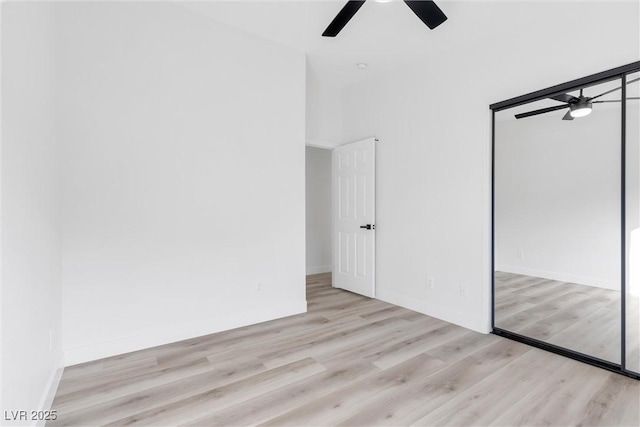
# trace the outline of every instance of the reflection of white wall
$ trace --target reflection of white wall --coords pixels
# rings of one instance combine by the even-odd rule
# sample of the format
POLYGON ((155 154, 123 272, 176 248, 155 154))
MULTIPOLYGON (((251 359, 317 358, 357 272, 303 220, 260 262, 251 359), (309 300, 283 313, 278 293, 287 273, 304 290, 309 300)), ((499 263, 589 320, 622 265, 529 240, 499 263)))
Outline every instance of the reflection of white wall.
MULTIPOLYGON (((620 109, 618 105, 597 106, 592 115, 569 122, 560 120, 564 112, 558 112, 520 120, 514 120, 511 111, 500 112, 496 127, 495 209, 496 231, 496 269, 516 273, 613 289, 620 289, 620 109)), ((537 109, 536 104, 531 104, 531 109, 537 109)))
POLYGON ((632 296, 640 297, 640 228, 630 231, 629 260, 629 270, 628 291, 632 296))
POLYGON ((310 147, 306 147, 306 274, 315 274, 331 271, 331 159, 332 150, 310 147))
MULTIPOLYGON (((626 215, 629 240, 628 275, 628 292, 635 296, 640 298, 640 100, 629 101, 629 108, 627 116, 627 132, 626 143, 627 147, 626 158, 627 162, 626 201, 627 206, 626 215)), ((640 96, 640 81, 628 85, 629 96, 640 96)), ((639 72, 628 77, 628 81, 640 77, 639 72)), ((640 312, 635 314, 640 315, 640 312)))

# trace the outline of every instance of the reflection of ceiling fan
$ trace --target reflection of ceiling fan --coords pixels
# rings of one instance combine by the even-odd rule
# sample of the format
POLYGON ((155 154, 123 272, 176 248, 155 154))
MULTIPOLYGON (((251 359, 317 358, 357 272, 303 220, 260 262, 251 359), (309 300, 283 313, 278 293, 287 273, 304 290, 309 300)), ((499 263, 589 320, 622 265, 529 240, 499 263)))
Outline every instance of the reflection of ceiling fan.
MULTIPOLYGON (((431 30, 435 28, 447 20, 446 16, 441 10, 433 1, 413 0, 403 0, 411 9, 431 30)), ((347 3, 325 30, 322 35, 326 37, 335 37, 351 19, 365 2, 365 0, 360 1, 350 0, 347 3)), ((382 3, 383 0, 377 0, 382 3)), ((385 0, 385 2, 391 0, 385 0)))
MULTIPOLYGON (((567 108, 570 110, 563 116, 562 120, 572 120, 577 117, 583 117, 591 113, 592 109, 592 104, 599 103, 621 102, 621 100, 608 100, 594 101, 595 99, 618 90, 622 88, 619 87, 605 92, 593 97, 587 97, 583 95, 583 91, 581 88, 579 98, 568 94, 561 94, 548 98, 551 99, 565 103, 564 104, 518 114, 514 115, 516 119, 520 119, 550 112, 567 108)), ((640 80, 640 77, 626 82, 629 84, 640 80)), ((626 99, 633 99, 638 100, 640 97, 629 97, 626 99)))

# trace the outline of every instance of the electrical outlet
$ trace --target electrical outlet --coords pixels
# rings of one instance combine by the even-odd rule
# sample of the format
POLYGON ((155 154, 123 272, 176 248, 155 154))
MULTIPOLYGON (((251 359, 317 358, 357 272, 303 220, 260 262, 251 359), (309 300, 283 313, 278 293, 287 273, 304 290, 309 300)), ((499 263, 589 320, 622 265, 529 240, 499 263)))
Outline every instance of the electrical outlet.
POLYGON ((518 251, 517 254, 517 258, 521 260, 525 259, 524 258, 524 252, 522 251, 518 251))
POLYGON ((467 288, 466 286, 462 285, 460 285, 459 288, 459 293, 461 297, 466 297, 468 293, 467 288))
POLYGON ((428 276, 426 280, 426 285, 428 289, 433 289, 434 287, 434 278, 430 276, 428 276))
POLYGON ((260 292, 262 291, 262 285, 263 284, 259 283, 257 285, 257 291, 260 292))

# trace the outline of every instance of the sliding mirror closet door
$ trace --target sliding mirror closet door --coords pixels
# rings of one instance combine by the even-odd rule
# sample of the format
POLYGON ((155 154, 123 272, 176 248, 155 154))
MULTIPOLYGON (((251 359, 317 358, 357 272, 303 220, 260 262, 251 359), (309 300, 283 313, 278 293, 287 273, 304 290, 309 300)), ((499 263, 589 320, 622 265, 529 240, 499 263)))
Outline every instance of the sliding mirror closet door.
POLYGON ((622 311, 621 288, 622 271, 621 236, 622 217, 621 198, 621 79, 575 89, 552 99, 544 99, 496 112, 494 130, 494 267, 495 328, 615 364, 621 364, 622 311))
POLYGON ((626 216, 627 273, 626 275, 627 281, 625 297, 626 339, 625 349, 627 370, 640 374, 640 73, 633 73, 626 76, 627 82, 625 96, 627 100, 626 105, 626 136, 625 140, 626 150, 626 183, 625 187, 626 201, 626 216))

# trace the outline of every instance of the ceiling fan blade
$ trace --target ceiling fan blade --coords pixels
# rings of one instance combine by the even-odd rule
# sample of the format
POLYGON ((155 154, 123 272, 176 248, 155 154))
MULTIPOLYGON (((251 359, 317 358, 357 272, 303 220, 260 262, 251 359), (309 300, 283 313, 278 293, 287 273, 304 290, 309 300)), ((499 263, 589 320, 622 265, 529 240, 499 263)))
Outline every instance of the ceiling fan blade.
POLYGON ((335 37, 344 27, 352 18, 355 14, 365 2, 365 0, 359 1, 353 0, 349 0, 332 21, 322 34, 322 36, 327 37, 335 37))
MULTIPOLYGON (((594 101, 591 103, 618 103, 623 101, 621 100, 604 100, 600 101, 594 101)), ((640 97, 627 97, 627 100, 640 100, 640 97)))
POLYGON ((560 94, 549 98, 551 99, 566 103, 577 102, 578 98, 568 94, 560 94))
MULTIPOLYGON (((618 87, 602 93, 596 96, 590 98, 591 100, 596 99, 600 97, 613 92, 621 89, 621 87, 618 87)), ((631 83, 633 83, 640 80, 640 78, 636 78, 629 81, 627 81, 627 85, 631 83)))
POLYGON ((433 1, 419 0, 404 0, 409 7, 430 29, 434 29, 447 20, 447 16, 442 11, 433 1))
POLYGON ((571 114, 570 115, 571 111, 567 111, 567 113, 563 116, 562 120, 574 120, 574 118, 571 114))
POLYGON ((562 109, 569 108, 569 105, 557 105, 559 106, 555 106, 531 111, 524 113, 516 114, 514 118, 519 119, 537 115, 546 113, 562 109))

